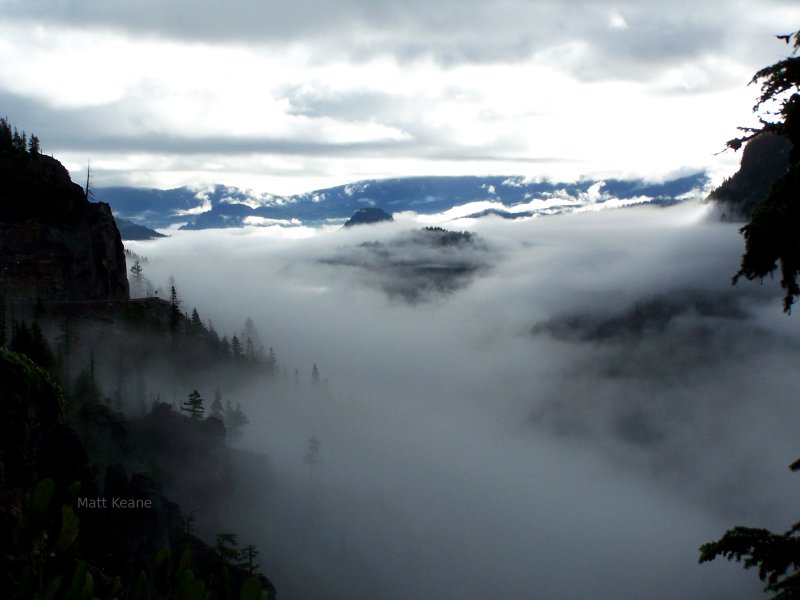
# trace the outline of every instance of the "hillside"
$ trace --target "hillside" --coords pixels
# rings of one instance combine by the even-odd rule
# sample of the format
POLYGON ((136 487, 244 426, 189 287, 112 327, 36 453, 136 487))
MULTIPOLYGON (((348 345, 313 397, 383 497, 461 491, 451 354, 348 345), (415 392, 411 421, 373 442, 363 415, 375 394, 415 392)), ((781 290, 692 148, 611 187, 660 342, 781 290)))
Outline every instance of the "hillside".
POLYGON ((0 410, 0 587, 6 599, 47 598, 53 600, 132 598, 274 598, 275 588, 251 560, 258 553, 254 546, 238 549, 234 533, 216 533, 216 543, 204 542, 214 535, 216 507, 227 502, 234 484, 231 464, 236 453, 228 444, 248 421, 238 405, 222 405, 219 386, 207 419, 197 387, 183 403, 161 401, 161 389, 193 389, 211 379, 228 390, 256 376, 265 381, 274 376, 274 355, 256 351, 248 338, 244 351, 234 334, 233 345, 201 321, 195 309, 191 317, 182 310, 175 288, 169 301, 155 298, 129 300, 124 249, 108 204, 92 204, 58 161, 39 153, 38 137, 21 135, 4 119, 0 119, 0 410), (198 479, 187 465, 192 460, 202 461, 204 476, 198 479), (205 513, 201 526, 194 525, 196 510, 205 513))

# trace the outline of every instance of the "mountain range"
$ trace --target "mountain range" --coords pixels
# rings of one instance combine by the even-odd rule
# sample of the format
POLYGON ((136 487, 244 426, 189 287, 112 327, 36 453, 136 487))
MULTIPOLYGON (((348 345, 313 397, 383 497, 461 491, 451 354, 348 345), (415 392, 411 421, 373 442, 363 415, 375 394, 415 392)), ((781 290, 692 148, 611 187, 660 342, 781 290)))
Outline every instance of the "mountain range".
POLYGON ((361 208, 379 208, 391 215, 406 212, 429 215, 443 213, 450 218, 495 216, 517 218, 646 203, 669 205, 704 192, 710 180, 705 172, 696 173, 656 183, 638 179, 583 180, 576 182, 555 182, 514 177, 493 176, 417 177, 363 181, 291 196, 281 196, 221 185, 177 188, 166 190, 124 187, 96 188, 94 198, 111 206, 115 216, 146 227, 162 229, 198 229, 277 225, 285 226, 342 224, 361 208))

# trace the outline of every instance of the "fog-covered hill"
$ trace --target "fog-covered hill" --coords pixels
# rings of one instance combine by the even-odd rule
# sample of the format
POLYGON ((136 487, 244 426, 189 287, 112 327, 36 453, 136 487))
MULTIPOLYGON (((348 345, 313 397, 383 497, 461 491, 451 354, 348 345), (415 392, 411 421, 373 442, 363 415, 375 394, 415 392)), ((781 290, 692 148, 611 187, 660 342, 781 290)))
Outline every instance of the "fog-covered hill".
POLYGON ((641 180, 587 180, 570 183, 528 180, 521 177, 420 177, 364 181, 292 196, 279 196, 219 185, 194 188, 185 187, 167 190, 114 187, 96 189, 96 199, 110 204, 116 216, 153 228, 179 227, 189 229, 240 227, 248 225, 318 225, 344 223, 358 209, 375 206, 391 214, 408 211, 423 214, 446 213, 453 217, 499 215, 512 218, 576 211, 595 205, 618 206, 642 203, 673 204, 706 187, 709 179, 705 173, 700 172, 658 183, 641 180))

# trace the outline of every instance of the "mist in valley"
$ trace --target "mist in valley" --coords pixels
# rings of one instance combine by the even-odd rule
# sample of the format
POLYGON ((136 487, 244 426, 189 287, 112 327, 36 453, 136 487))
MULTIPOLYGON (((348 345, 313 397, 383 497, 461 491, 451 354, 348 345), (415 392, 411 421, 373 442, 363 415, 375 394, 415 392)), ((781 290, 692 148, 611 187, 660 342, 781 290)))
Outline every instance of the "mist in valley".
MULTIPOLYGON (((265 348, 273 347, 284 376, 221 385, 226 398, 240 404, 250 420, 233 454, 234 492, 212 516, 199 514, 198 527, 210 534, 222 527, 261 549, 261 568, 277 585, 281 598, 751 598, 761 593, 756 576, 730 564, 697 565, 698 547, 736 523, 784 530, 795 518, 797 482, 786 466, 800 455, 796 432, 800 326, 782 313, 777 282, 730 284, 743 250, 737 224, 719 222, 708 205, 689 203, 669 208, 641 207, 514 221, 490 218, 446 223, 444 228, 471 233, 444 244, 413 215, 395 215, 396 222, 349 229, 261 228, 174 233, 167 239, 125 244, 143 258, 146 277, 164 290, 172 275, 186 311, 193 307, 221 333, 239 330, 246 316, 253 319, 265 348), (311 381, 315 364, 321 381, 311 381)), ((197 373, 197 385, 208 399, 219 379, 213 371, 197 373)))

